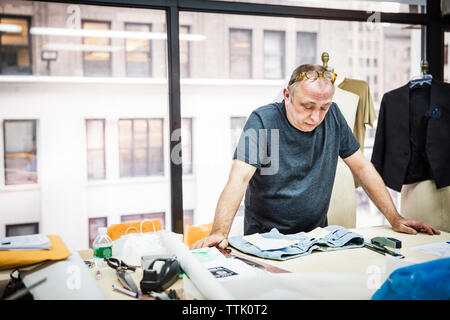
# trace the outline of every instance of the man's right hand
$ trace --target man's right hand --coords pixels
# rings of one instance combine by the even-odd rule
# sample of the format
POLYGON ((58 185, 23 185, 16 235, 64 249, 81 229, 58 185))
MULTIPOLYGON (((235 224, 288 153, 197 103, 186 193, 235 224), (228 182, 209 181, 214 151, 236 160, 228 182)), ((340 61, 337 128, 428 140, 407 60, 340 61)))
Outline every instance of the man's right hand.
POLYGON ((210 234, 210 235, 206 237, 195 242, 190 248, 191 250, 206 247, 210 247, 215 246, 221 249, 225 249, 228 245, 228 242, 226 237, 220 234, 210 234))

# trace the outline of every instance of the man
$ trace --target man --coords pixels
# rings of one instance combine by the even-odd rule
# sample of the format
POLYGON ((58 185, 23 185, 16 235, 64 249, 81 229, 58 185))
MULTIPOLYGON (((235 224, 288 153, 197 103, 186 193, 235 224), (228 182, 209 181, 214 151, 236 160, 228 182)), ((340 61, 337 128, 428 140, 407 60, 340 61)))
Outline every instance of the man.
POLYGON ((384 215, 395 231, 414 234, 418 231, 426 231, 429 235, 441 233, 425 223, 404 219, 397 211, 383 181, 371 163, 363 155, 359 148, 359 144, 337 106, 333 101, 335 74, 318 65, 301 65, 293 71, 288 87, 283 90, 284 100, 280 103, 274 103, 256 109, 248 119, 235 152, 229 179, 219 199, 212 228, 210 235, 192 244, 192 249, 208 246, 228 247, 227 238, 235 215, 246 191, 245 205, 244 234, 269 232, 274 227, 284 234, 290 234, 303 231, 308 232, 318 227, 325 227, 327 223, 327 214, 339 155, 343 159, 373 202, 384 215))

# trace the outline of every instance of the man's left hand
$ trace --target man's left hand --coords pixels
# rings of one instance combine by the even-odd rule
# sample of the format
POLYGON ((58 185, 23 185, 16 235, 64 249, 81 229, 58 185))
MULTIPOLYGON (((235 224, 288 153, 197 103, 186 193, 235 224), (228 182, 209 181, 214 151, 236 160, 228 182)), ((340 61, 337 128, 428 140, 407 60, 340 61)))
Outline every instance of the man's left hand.
POLYGON ((409 234, 417 234, 417 232, 425 232, 429 234, 430 235, 435 235, 433 234, 439 235, 440 231, 425 223, 419 222, 414 220, 410 220, 402 218, 398 218, 391 224, 394 231, 401 232, 409 234))

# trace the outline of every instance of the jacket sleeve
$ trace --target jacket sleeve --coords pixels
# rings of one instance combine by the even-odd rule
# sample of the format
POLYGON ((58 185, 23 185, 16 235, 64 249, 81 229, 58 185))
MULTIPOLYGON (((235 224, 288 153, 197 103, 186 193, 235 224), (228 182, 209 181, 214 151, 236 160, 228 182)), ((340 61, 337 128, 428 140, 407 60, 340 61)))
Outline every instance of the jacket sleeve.
POLYGON ((385 115, 386 101, 385 96, 383 96, 380 107, 378 118, 376 133, 373 150, 372 154, 371 161, 378 172, 383 177, 384 160, 385 156, 385 140, 386 134, 385 129, 386 125, 385 120, 385 115))

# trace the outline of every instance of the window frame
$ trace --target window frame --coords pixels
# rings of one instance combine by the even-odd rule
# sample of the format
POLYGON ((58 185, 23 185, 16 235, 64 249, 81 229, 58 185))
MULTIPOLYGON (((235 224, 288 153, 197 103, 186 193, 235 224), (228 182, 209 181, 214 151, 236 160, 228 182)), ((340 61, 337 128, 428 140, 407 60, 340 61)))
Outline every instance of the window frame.
POLYGON ((137 178, 156 177, 160 177, 165 176, 165 168, 164 163, 165 159, 164 148, 164 140, 165 136, 164 131, 164 118, 155 117, 153 118, 122 118, 118 119, 118 127, 119 149, 119 178, 122 179, 137 178), (150 159, 149 157, 151 152, 150 137, 150 120, 157 120, 161 121, 161 131, 162 139, 161 144, 163 160, 162 173, 157 175, 153 174, 150 174, 150 159), (135 134, 134 121, 145 120, 146 122, 146 175, 135 175, 135 159, 134 154, 135 150, 135 134), (120 145, 120 121, 131 121, 131 165, 131 169, 132 175, 121 175, 120 158, 120 151, 123 149, 130 149, 130 148, 122 148, 120 145))
POLYGON ((102 216, 104 217, 89 217, 88 220, 88 242, 89 248, 92 248, 92 245, 96 237, 95 235, 91 240, 90 233, 90 225, 91 220, 95 220, 104 219, 105 221, 105 226, 108 226, 108 217, 106 216, 102 216), (92 239, 92 243, 91 241, 92 239))
MULTIPOLYGON (((150 73, 145 76, 137 76, 140 77, 144 77, 142 78, 149 77, 149 78, 153 77, 153 44, 151 39, 148 39, 149 46, 149 50, 148 51, 144 51, 136 50, 131 52, 146 53, 148 53, 149 61, 149 72, 150 73)), ((153 24, 151 23, 128 22, 124 22, 124 31, 128 31, 126 26, 145 26, 149 27, 149 32, 152 32, 153 24)), ((125 69, 126 77, 137 77, 129 74, 128 61, 127 56, 127 52, 126 48, 127 44, 127 38, 125 38, 124 41, 124 46, 125 52, 124 56, 125 62, 125 69)))
POLYGON ((7 187, 14 186, 26 186, 30 185, 34 186, 39 185, 38 162, 38 119, 24 119, 2 119, 1 124, 3 143, 2 147, 3 149, 1 154, 2 156, 2 165, 3 163, 2 172, 3 176, 1 180, 3 182, 3 186, 7 187), (35 142, 34 140, 35 147, 33 150, 36 160, 36 183, 18 184, 8 184, 6 177, 6 153, 7 155, 6 148, 6 128, 5 124, 9 122, 32 122, 35 130, 35 142))
MULTIPOLYGON (((182 71, 181 64, 180 62, 180 77, 187 78, 191 78, 191 44, 188 40, 187 43, 187 64, 186 71, 184 75, 182 75, 182 71)), ((190 34, 191 32, 191 25, 187 25, 183 24, 184 25, 180 25, 180 28, 186 28, 187 30, 188 31, 184 34, 190 34)), ((180 54, 181 52, 181 46, 180 48, 180 54)))
MULTIPOLYGON (((5 46, 9 47, 28 48, 28 56, 30 64, 29 69, 27 73, 12 74, 13 75, 32 75, 33 73, 33 51, 32 38, 30 32, 32 20, 32 17, 27 15, 16 15, 4 14, 0 14, 0 21, 2 19, 1 18, 16 19, 23 19, 27 21, 28 31, 28 45, 26 46, 14 45, 7 45, 5 46)), ((1 53, 0 55, 0 75, 5 75, 2 73, 1 60, 1 53)), ((1 42, 1 34, 2 32, 0 30, 0 51, 3 46, 1 42)))
POLYGON ((285 79, 286 75, 286 32, 283 30, 278 30, 264 29, 263 32, 263 75, 264 79, 285 79), (266 73, 265 65, 266 61, 266 34, 276 34, 281 36, 281 54, 276 57, 281 60, 281 65, 280 63, 281 71, 280 69, 281 74, 279 78, 275 77, 268 77, 266 73))
MULTIPOLYGON (((112 68, 113 64, 112 62, 113 58, 113 53, 109 51, 109 68, 108 66, 109 71, 109 75, 104 75, 100 76, 96 75, 87 75, 86 72, 86 54, 90 52, 83 52, 81 56, 82 56, 83 74, 84 77, 91 77, 95 78, 96 77, 111 77, 113 76, 113 72, 112 68)), ((111 30, 112 21, 103 20, 85 19, 81 19, 81 29, 84 30, 84 23, 104 23, 108 25, 108 29, 106 30, 111 30)), ((111 46, 112 43, 111 38, 108 38, 108 46, 111 46)), ((82 44, 84 44, 84 40, 91 37, 81 37, 82 41, 82 44)))
POLYGON ((7 237, 14 236, 9 234, 8 233, 8 227, 17 227, 34 226, 36 231, 36 232, 32 234, 39 234, 39 222, 30 222, 28 223, 8 224, 5 224, 5 236, 7 237))
POLYGON ((106 157, 106 119, 98 118, 88 118, 90 119, 85 119, 86 137, 86 161, 88 161, 88 157, 89 151, 96 150, 102 150, 103 152, 103 167, 104 173, 103 178, 90 178, 89 175, 89 171, 88 162, 86 165, 87 170, 86 175, 88 181, 95 181, 106 180, 107 178, 106 157), (102 121, 103 127, 102 134, 103 144, 103 148, 101 149, 89 149, 88 122, 91 121, 102 121))
POLYGON ((228 30, 228 38, 229 54, 228 58, 229 64, 229 78, 232 79, 253 79, 253 29, 243 28, 236 28, 230 27, 228 30), (237 77, 232 74, 232 52, 231 41, 232 35, 231 37, 232 32, 241 32, 243 31, 248 32, 250 36, 249 43, 249 55, 248 59, 249 65, 249 72, 248 77, 237 77))

